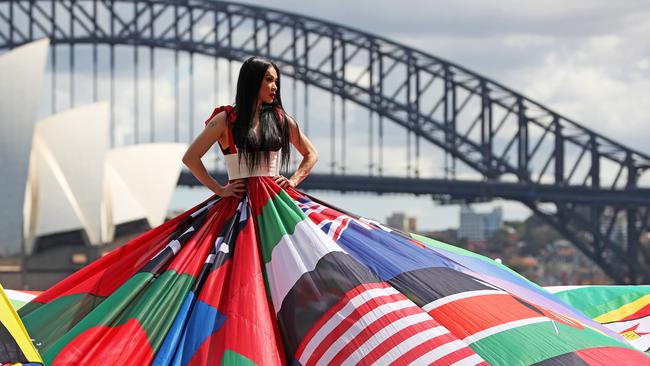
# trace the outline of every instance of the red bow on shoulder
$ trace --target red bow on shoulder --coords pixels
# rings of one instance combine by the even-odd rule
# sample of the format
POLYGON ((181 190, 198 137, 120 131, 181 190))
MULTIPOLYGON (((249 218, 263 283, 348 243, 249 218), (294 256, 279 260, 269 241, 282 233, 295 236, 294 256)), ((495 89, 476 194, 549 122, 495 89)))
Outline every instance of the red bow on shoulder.
POLYGON ((225 110, 227 115, 226 117, 229 124, 233 124, 236 119, 236 114, 232 112, 234 108, 232 105, 223 105, 225 106, 220 106, 214 109, 212 113, 208 119, 203 123, 206 124, 217 114, 225 110))

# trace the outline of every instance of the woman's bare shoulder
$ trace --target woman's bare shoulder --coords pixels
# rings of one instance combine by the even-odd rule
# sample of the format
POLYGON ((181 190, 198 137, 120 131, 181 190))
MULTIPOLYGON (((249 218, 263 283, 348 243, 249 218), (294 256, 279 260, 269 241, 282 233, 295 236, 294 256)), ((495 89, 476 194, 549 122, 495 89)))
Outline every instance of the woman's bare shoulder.
POLYGON ((286 118, 290 128, 295 128, 299 127, 297 122, 294 117, 286 113, 285 112, 286 118))
POLYGON ((206 129, 211 129, 215 132, 220 135, 225 130, 226 126, 227 113, 225 110, 215 114, 215 115, 206 122, 206 129))

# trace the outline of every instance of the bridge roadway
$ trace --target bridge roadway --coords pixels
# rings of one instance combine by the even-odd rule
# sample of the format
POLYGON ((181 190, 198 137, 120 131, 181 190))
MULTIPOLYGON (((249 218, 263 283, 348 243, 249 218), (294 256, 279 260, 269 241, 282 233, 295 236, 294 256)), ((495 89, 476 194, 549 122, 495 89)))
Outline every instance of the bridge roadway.
MULTIPOLYGON (((448 196, 452 199, 475 200, 483 201, 487 199, 498 198, 523 202, 568 202, 576 204, 585 204, 608 205, 631 207, 650 207, 650 189, 642 188, 635 188, 626 190, 596 189, 592 187, 580 186, 561 186, 553 184, 524 184, 517 182, 457 180, 443 179, 376 176, 360 175, 336 175, 317 173, 312 173, 299 186, 300 190, 316 190, 346 192, 367 192, 381 194, 402 194, 448 196)), ((186 186, 197 186, 202 184, 189 172, 184 170, 181 174, 178 184, 186 186)), ((225 171, 213 171, 210 174, 223 184, 228 179, 225 171)))

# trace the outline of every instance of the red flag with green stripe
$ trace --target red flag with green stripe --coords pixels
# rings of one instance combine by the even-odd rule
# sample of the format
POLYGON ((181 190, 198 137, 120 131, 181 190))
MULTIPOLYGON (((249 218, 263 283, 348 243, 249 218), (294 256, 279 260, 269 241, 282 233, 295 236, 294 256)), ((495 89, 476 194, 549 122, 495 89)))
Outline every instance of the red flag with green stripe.
POLYGON ((269 177, 249 177, 247 194, 242 199, 211 197, 173 219, 137 237, 54 286, 20 309, 20 315, 47 364, 74 364, 236 365, 401 364, 571 364, 579 361, 590 365, 616 358, 635 364, 650 364, 648 356, 635 350, 618 336, 515 273, 485 258, 449 245, 407 233, 344 211, 294 189, 283 190, 269 177))

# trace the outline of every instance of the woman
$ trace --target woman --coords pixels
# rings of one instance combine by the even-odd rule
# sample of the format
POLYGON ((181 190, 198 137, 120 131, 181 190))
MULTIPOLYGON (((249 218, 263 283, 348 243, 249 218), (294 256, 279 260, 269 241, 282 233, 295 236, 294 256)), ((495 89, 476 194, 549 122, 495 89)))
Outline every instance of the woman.
POLYGON ((274 181, 283 188, 296 187, 308 174, 318 159, 318 153, 307 137, 300 130, 294 119, 284 114, 280 92, 279 69, 271 62, 252 56, 244 62, 241 68, 237 85, 236 102, 236 119, 231 127, 226 119, 229 112, 224 109, 215 109, 215 113, 206 122, 206 127, 190 146, 183 158, 183 162, 199 181, 218 195, 223 197, 234 196, 240 198, 245 188, 243 179, 232 180, 223 187, 211 177, 202 163, 201 158, 216 141, 227 149, 221 148, 227 158, 236 155, 236 151, 227 151, 230 143, 228 130, 232 128, 232 134, 240 151, 247 157, 247 168, 255 166, 258 158, 268 159, 270 154, 253 154, 248 152, 262 151, 278 147, 282 149, 282 166, 286 170, 291 150, 287 142, 291 142, 303 156, 303 160, 294 174, 288 179, 281 175, 274 176, 274 181), (282 123, 286 119, 287 123, 282 123))
POLYGON ((272 63, 256 56, 245 61, 240 71, 235 105, 215 108, 204 129, 188 149, 183 161, 197 178, 216 194, 180 215, 130 241, 57 284, 20 310, 22 319, 47 365, 93 364, 146 365, 405 365, 409 364, 506 365, 648 364, 648 357, 625 344, 623 339, 513 272, 484 257, 417 235, 404 233, 334 207, 295 189, 319 159, 316 150, 281 106, 279 69, 272 63), (211 178, 199 159, 215 141, 224 153, 229 182, 222 186, 211 178), (279 175, 279 165, 287 166, 290 141, 304 157, 300 166, 290 178, 279 175))

